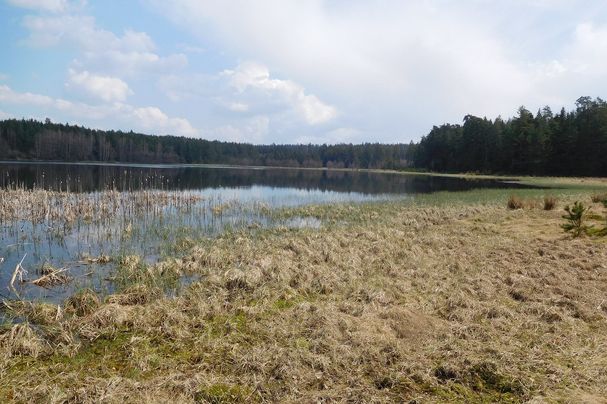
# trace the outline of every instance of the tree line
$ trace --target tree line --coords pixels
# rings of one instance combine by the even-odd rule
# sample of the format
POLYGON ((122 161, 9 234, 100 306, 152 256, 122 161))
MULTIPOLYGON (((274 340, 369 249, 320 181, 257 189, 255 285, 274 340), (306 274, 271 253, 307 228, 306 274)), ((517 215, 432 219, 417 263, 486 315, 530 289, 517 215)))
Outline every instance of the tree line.
POLYGON ((132 132, 94 130, 75 125, 14 119, 0 121, 0 159, 18 159, 152 163, 224 164, 303 167, 413 169, 441 172, 468 172, 510 174, 581 176, 607 176, 607 103, 600 98, 582 97, 576 101, 575 110, 567 111, 563 108, 556 115, 548 106, 538 110, 535 115, 522 106, 516 116, 506 120, 499 117, 493 120, 469 115, 465 116, 462 124, 447 124, 436 126, 417 143, 383 144, 378 143, 325 145, 257 145, 170 136, 151 136, 132 132))
POLYGON ((153 163, 218 164, 308 167, 351 168, 380 168, 399 169, 407 166, 407 144, 381 144, 377 143, 325 145, 254 145, 241 143, 214 141, 172 136, 154 136, 131 132, 94 130, 74 125, 54 123, 49 120, 44 121, 8 119, 0 122, 0 159, 13 160, 93 161, 108 162, 153 163))
POLYGON ((462 125, 447 124, 435 127, 408 151, 413 166, 433 171, 444 172, 466 172, 574 176, 607 176, 607 103, 600 98, 582 97, 576 101, 576 108, 572 111, 567 111, 563 108, 559 113, 553 113, 549 107, 541 108, 535 115, 523 107, 519 108, 517 116, 507 120, 499 118, 492 120, 469 115, 464 118, 462 125))

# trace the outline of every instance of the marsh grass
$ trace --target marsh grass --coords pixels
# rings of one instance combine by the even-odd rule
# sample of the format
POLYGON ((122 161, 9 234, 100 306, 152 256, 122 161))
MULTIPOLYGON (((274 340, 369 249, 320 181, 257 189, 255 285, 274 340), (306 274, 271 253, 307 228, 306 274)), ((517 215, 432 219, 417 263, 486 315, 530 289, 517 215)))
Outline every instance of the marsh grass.
MULTIPOLYGON (((371 402, 414 401, 421 402, 572 402, 582 397, 593 403, 607 395, 607 343, 607 306, 604 293, 607 288, 607 251, 599 238, 566 238, 558 227, 562 222, 560 211, 540 209, 546 190, 520 190, 520 198, 536 201, 532 209, 509 210, 506 206, 510 189, 422 195, 407 200, 376 203, 305 206, 265 211, 278 225, 234 228, 211 237, 194 238, 180 230, 161 262, 147 262, 140 254, 113 254, 111 276, 117 287, 107 296, 85 288, 59 305, 39 302, 6 302, 2 312, 19 323, 9 323, 0 328, 0 401, 93 402, 327 402, 334 401, 371 402), (313 218, 322 224, 316 228, 287 226, 292 218, 313 218), (170 293, 186 276, 195 279, 179 293, 170 293)), ((565 205, 590 198, 588 188, 555 190, 549 193, 565 205)), ((234 206, 209 215, 227 217, 234 206)), ((144 237, 133 225, 129 239, 144 237)))
MULTIPOLYGON (((607 283, 607 251, 597 238, 565 238, 559 228, 561 213, 557 210, 505 208, 509 193, 503 190, 490 198, 470 203, 479 193, 450 193, 422 196, 409 201, 291 208, 273 212, 280 221, 295 217, 315 217, 323 222, 319 228, 292 228, 285 226, 230 231, 197 242, 180 257, 167 257, 159 263, 146 263, 137 256, 119 257, 116 276, 122 279, 120 290, 105 298, 89 291, 63 304, 58 316, 57 305, 11 304, 6 310, 26 322, 0 330, 0 399, 24 401, 122 401, 237 402, 324 401, 385 402, 403 400, 425 402, 476 402, 573 401, 582 396, 592 403, 607 394, 606 356, 607 310, 604 293, 607 283), (173 299, 165 296, 163 278, 174 279, 193 274, 199 278, 173 299)), ((588 191, 554 192, 563 205, 588 197, 588 191)), ((541 202, 545 190, 521 195, 541 202)))
MULTIPOLYGON (((165 257, 183 255, 204 237, 216 234, 231 227, 243 228, 252 223, 264 222, 263 214, 269 208, 262 204, 242 204, 233 200, 227 201, 214 197, 204 197, 197 192, 179 191, 145 190, 130 192, 105 191, 79 194, 38 189, 29 190, 16 188, 0 190, 0 253, 12 266, 27 253, 27 259, 23 266, 29 269, 45 266, 60 268, 34 278, 31 270, 30 277, 15 283, 15 293, 22 297, 32 298, 44 292, 37 292, 35 288, 44 288, 59 296, 66 296, 70 288, 91 287, 101 290, 105 279, 116 278, 129 285, 136 275, 127 273, 119 264, 119 256, 137 255, 144 257, 146 263, 165 257), (72 285, 62 292, 57 286, 72 285)), ((149 282, 157 283, 152 276, 147 276, 149 282)), ((5 281, 1 274, 0 280, 5 281)))
POLYGON ((557 204, 557 198, 556 198, 552 196, 545 196, 543 200, 543 209, 546 210, 554 210, 557 204))
POLYGON ((523 200, 521 198, 514 195, 511 195, 508 199, 507 204, 508 208, 514 210, 518 209, 522 209, 525 205, 523 200))
POLYGON ((607 193, 596 193, 591 195, 591 201, 594 203, 602 203, 603 201, 607 201, 607 193))

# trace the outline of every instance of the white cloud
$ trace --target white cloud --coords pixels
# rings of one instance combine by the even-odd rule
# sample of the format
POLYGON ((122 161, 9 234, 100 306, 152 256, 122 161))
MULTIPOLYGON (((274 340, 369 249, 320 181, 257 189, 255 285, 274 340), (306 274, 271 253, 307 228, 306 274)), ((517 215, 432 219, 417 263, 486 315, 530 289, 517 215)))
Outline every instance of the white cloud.
POLYGON ((200 54, 205 52, 205 49, 201 47, 182 43, 177 45, 177 48, 181 50, 182 52, 196 54, 200 54))
POLYGON ((35 47, 70 46, 86 51, 93 51, 114 50, 148 52, 154 50, 155 46, 150 37, 145 33, 126 30, 122 36, 118 36, 111 32, 97 27, 93 16, 62 14, 60 15, 29 15, 24 18, 23 25, 29 32, 29 37, 24 41, 29 45, 35 47))
POLYGON ((107 102, 116 101, 124 101, 128 96, 133 94, 127 83, 118 78, 92 74, 87 71, 77 72, 70 68, 68 81, 66 86, 83 92, 107 102))
POLYGON ((149 130, 158 132, 159 131, 170 134, 176 134, 186 136, 196 136, 198 132, 189 122, 188 120, 181 118, 171 118, 169 117, 157 107, 145 107, 141 108, 137 108, 132 111, 132 116, 137 119, 139 127, 149 130))
POLYGON ((252 67, 246 71, 233 73, 235 86, 286 94, 298 93, 280 81, 296 83, 317 98, 295 97, 299 113, 309 123, 326 120, 335 114, 319 106, 318 100, 328 100, 339 112, 339 126, 352 127, 365 132, 368 140, 407 141, 426 133, 433 125, 448 121, 457 122, 468 113, 490 116, 513 114, 521 103, 531 107, 556 102, 568 102, 591 90, 588 81, 595 81, 594 94, 607 92, 606 65, 603 28, 595 24, 580 25, 580 16, 586 16, 592 21, 605 21, 607 7, 604 2, 585 2, 577 0, 520 0, 502 3, 485 0, 408 2, 388 0, 377 3, 358 0, 347 1, 315 0, 263 0, 252 2, 245 0, 176 0, 169 4, 159 0, 146 0, 176 24, 187 29, 206 44, 210 36, 216 41, 213 45, 236 57, 260 61, 289 80, 274 81, 263 68, 252 67), (567 50, 568 36, 574 39, 571 49, 567 50), (565 77, 573 79, 573 83, 562 83, 565 77))
POLYGON ((313 135, 305 135, 296 138, 295 143, 300 144, 324 144, 355 143, 361 141, 358 137, 362 134, 360 131, 354 128, 340 127, 321 134, 313 135))
POLYGON ((1 110, 0 111, 0 120, 4 120, 12 118, 13 117, 9 114, 1 110))
POLYGON ((232 111, 237 112, 247 112, 249 109, 249 105, 245 103, 239 102, 232 102, 227 104, 227 108, 232 111))
POLYGON ((573 42, 568 47, 566 51, 566 63, 573 65, 573 70, 582 73, 607 75, 607 59, 605 56, 607 53, 607 25, 599 26, 587 22, 578 24, 576 28, 573 42))
POLYGON ((313 125, 324 123, 334 118, 337 114, 336 109, 332 106, 324 103, 314 95, 306 94, 303 87, 292 81, 286 80, 274 79, 270 77, 270 72, 266 66, 252 62, 241 63, 235 70, 225 70, 221 75, 227 77, 231 86, 236 89, 238 93, 244 93, 248 90, 259 91, 258 96, 264 97, 279 97, 294 108, 308 124, 313 125))
POLYGON ((64 47, 70 47, 82 52, 82 56, 74 61, 73 66, 79 69, 87 69, 106 72, 116 75, 137 77, 140 73, 175 71, 188 65, 187 56, 181 53, 174 54, 164 57, 155 53, 156 46, 151 38, 147 33, 127 30, 120 36, 96 26, 95 20, 92 16, 62 14, 61 15, 25 16, 23 23, 30 35, 23 41, 28 45, 35 48, 64 47))
POLYGON ((68 9, 68 0, 8 0, 8 3, 14 6, 35 10, 40 10, 54 12, 62 12, 68 9))
MULTIPOLYGON (((118 126, 129 122, 147 131, 192 133, 191 125, 164 113, 170 109, 192 120, 208 137, 241 140, 277 142, 408 141, 426 133, 435 124, 460 121, 466 113, 489 117, 513 115, 521 103, 533 110, 547 103, 553 106, 570 105, 579 95, 607 95, 607 3, 599 0, 513 0, 505 3, 488 0, 427 0, 416 2, 383 0, 378 3, 361 0, 221 0, 144 0, 138 4, 151 4, 180 28, 175 32, 194 34, 176 37, 174 32, 148 23, 147 13, 141 13, 141 26, 150 27, 148 33, 132 29, 111 32, 68 0, 8 0, 12 4, 30 7, 46 3, 22 21, 27 33, 23 42, 35 48, 50 48, 49 55, 59 61, 65 54, 76 53, 75 59, 65 65, 75 72, 68 75, 68 90, 97 98, 87 104, 28 93, 14 94, 14 98, 49 109, 76 117, 75 110, 113 126, 115 113, 118 126), (160 51, 152 36, 165 46, 175 40, 174 52, 160 51)), ((124 7, 125 22, 139 16, 135 6, 124 7)), ((87 10, 93 12, 107 6, 103 2, 87 10)))
POLYGON ((210 129, 204 131, 206 138, 216 139, 220 139, 225 141, 253 143, 254 144, 259 144, 267 142, 266 136, 268 135, 270 127, 270 119, 266 116, 257 116, 246 120, 243 124, 238 125, 234 124, 225 125, 210 129))
POLYGON ((65 118, 84 122, 89 125, 103 125, 110 120, 112 130, 118 127, 162 134, 169 134, 194 137, 199 134, 186 118, 170 117, 156 107, 137 107, 127 104, 116 102, 109 104, 94 105, 66 100, 28 92, 23 93, 17 92, 5 85, 0 85, 0 104, 23 106, 24 111, 29 111, 31 116, 36 116, 34 111, 43 112, 44 117, 51 116, 52 112, 56 113, 55 120, 62 122, 65 118))

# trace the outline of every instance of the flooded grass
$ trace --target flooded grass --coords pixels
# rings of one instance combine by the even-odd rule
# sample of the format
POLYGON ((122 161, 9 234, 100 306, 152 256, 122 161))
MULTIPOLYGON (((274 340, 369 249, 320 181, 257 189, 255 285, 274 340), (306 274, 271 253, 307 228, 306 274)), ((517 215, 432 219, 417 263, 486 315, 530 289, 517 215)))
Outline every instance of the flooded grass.
MULTIPOLYGON (((185 243, 182 257, 168 256, 156 263, 146 264, 139 255, 117 257, 116 290, 105 296, 85 288, 60 305, 38 302, 6 301, 3 311, 15 319, 0 332, 0 399, 24 401, 134 401, 225 402, 330 401, 383 402, 403 400, 425 402, 565 402, 576 401, 599 402, 607 393, 605 334, 607 330, 607 266, 607 251, 604 239, 591 237, 571 238, 559 229, 563 207, 580 197, 598 213, 603 205, 592 204, 589 192, 559 193, 554 210, 544 210, 541 204, 511 211, 506 205, 507 191, 492 201, 468 203, 468 196, 451 196, 452 202, 433 204, 432 199, 298 207, 274 211, 283 218, 306 217, 321 221, 321 227, 290 228, 283 226, 226 231, 191 245, 185 243), (162 292, 183 275, 197 278, 174 296, 162 292)), ((521 196, 543 200, 543 191, 521 196)))
POLYGON ((7 286, 22 260, 22 270, 15 275, 16 294, 4 297, 0 312, 0 401, 47 402, 259 402, 326 401, 383 402, 403 400, 423 402, 459 402, 598 401, 607 394, 605 335, 607 331, 607 250, 604 237, 584 236, 574 239, 561 231, 563 207, 578 199, 591 206, 590 224, 604 223, 603 204, 591 201, 595 188, 576 187, 549 189, 511 189, 432 193, 403 198, 350 203, 281 204, 210 197, 195 191, 107 191, 77 194, 39 190, 12 189, 0 196, 3 208, 0 275, 7 286), (511 194, 526 201, 519 210, 506 208, 511 194), (552 198, 553 210, 544 210, 544 198, 552 198))
MULTIPOLYGON (((126 192, 106 191, 87 193, 74 193, 36 189, 0 189, 0 256, 5 267, 14 268, 23 260, 16 272, 6 271, 0 272, 0 284, 9 286, 6 297, 12 297, 60 302, 77 289, 89 288, 101 292, 112 293, 122 278, 121 263, 122 257, 139 256, 143 265, 152 264, 167 257, 179 257, 205 239, 227 231, 278 226, 292 227, 319 226, 321 222, 305 217, 280 218, 272 213, 274 205, 295 205, 307 202, 306 195, 272 200, 241 199, 239 193, 234 191, 173 191, 151 190, 126 192)), ((370 199, 386 199, 381 195, 370 199)))

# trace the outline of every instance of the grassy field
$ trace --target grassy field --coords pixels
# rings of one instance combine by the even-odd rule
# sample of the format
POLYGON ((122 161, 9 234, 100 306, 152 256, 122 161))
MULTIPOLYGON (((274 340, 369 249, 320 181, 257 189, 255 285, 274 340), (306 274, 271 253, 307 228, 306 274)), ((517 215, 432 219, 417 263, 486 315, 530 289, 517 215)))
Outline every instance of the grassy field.
POLYGON ((0 402, 310 402, 325 401, 374 402, 601 402, 607 395, 607 237, 570 237, 560 228, 564 206, 578 199, 591 206, 590 222, 599 227, 605 224, 602 204, 590 202, 592 193, 607 192, 603 180, 528 179, 524 181, 557 187, 549 190, 492 190, 431 194, 404 201, 354 205, 317 206, 273 211, 274 216, 318 217, 323 223, 319 229, 255 229, 227 233, 196 245, 182 258, 169 258, 156 265, 145 265, 136 255, 120 259, 120 292, 103 298, 84 290, 60 306, 16 301, 4 302, 4 312, 21 320, 0 330, 0 402), (198 279, 176 296, 166 297, 163 286, 181 276, 198 279), (505 201, 514 193, 525 201, 525 209, 509 210, 505 201), (546 194, 558 198, 555 210, 542 210, 546 194))

